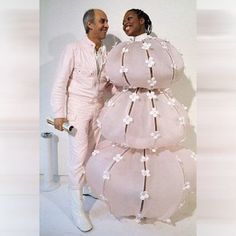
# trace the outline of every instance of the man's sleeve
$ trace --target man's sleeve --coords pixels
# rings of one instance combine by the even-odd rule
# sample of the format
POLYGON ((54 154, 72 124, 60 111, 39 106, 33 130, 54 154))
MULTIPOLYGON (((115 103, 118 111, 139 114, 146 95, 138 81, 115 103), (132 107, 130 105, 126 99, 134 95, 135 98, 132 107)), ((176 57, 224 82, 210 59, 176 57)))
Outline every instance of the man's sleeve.
POLYGON ((55 80, 51 95, 51 102, 52 110, 54 118, 65 118, 66 116, 66 106, 67 86, 68 82, 74 66, 74 52, 73 47, 72 45, 68 45, 61 56, 57 71, 55 80))

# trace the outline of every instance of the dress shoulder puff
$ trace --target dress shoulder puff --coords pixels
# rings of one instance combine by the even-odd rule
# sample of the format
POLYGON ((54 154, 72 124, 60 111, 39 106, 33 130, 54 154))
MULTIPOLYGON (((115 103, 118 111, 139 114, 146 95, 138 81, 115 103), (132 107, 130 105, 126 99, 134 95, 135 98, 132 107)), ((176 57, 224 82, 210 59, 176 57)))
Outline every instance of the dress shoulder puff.
POLYGON ((166 39, 161 39, 157 37, 155 37, 156 40, 160 40, 159 41, 162 46, 162 47, 167 49, 175 54, 177 54, 182 57, 183 55, 180 51, 180 50, 175 47, 171 42, 166 39))

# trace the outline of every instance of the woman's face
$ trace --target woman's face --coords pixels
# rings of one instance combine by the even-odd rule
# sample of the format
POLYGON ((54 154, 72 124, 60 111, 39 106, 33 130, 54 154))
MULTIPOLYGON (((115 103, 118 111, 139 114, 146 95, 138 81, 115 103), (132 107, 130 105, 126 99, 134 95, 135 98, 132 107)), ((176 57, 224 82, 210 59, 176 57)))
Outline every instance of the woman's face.
POLYGON ((141 34, 145 33, 145 27, 144 23, 145 23, 144 19, 142 18, 139 19, 137 15, 134 11, 127 11, 123 19, 123 29, 125 33, 129 36, 137 36, 141 34))

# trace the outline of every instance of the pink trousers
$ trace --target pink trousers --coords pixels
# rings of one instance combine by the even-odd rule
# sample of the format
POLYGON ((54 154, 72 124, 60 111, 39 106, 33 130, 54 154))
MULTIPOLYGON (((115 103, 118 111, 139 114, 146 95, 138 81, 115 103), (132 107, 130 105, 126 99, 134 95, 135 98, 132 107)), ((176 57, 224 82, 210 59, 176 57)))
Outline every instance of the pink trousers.
POLYGON ((82 188, 86 182, 85 175, 85 165, 99 140, 100 136, 100 130, 97 125, 97 118, 101 109, 104 105, 103 101, 98 101, 95 99, 83 98, 74 96, 69 97, 68 104, 68 119, 70 124, 74 126, 77 131, 75 136, 69 135, 69 158, 68 162, 69 180, 69 187, 74 190, 82 188))

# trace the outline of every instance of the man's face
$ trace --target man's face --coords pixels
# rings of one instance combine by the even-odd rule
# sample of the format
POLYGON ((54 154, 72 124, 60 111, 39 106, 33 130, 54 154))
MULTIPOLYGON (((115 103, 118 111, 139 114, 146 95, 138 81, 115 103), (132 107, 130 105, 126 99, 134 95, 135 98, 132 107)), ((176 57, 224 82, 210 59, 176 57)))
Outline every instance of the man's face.
POLYGON ((93 36, 94 37, 100 40, 104 39, 105 38, 109 27, 108 22, 107 16, 106 15, 103 11, 99 10, 95 10, 94 22, 92 23, 90 23, 90 32, 93 36))
POLYGON ((137 36, 145 32, 144 21, 144 19, 143 18, 139 19, 136 13, 132 11, 127 11, 123 19, 123 29, 125 33, 129 36, 137 36))

